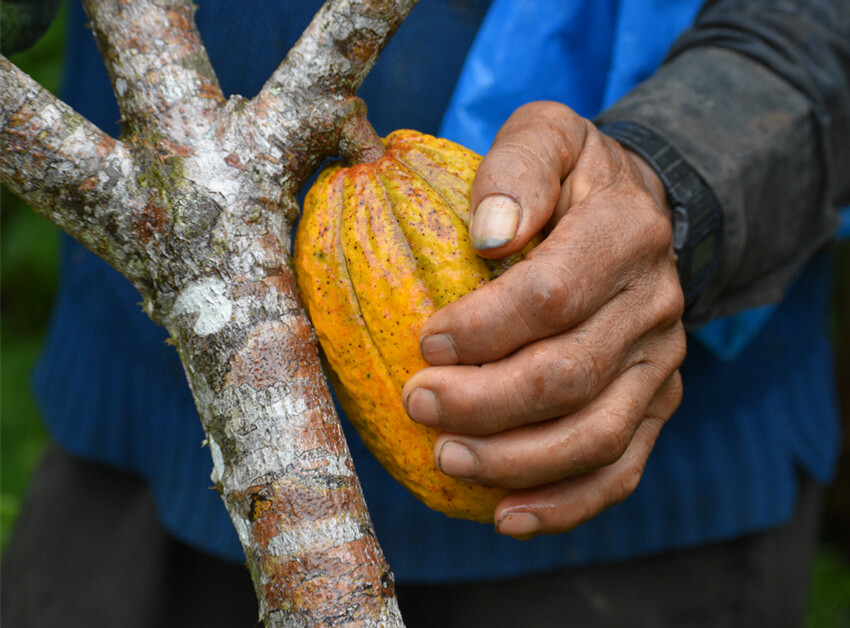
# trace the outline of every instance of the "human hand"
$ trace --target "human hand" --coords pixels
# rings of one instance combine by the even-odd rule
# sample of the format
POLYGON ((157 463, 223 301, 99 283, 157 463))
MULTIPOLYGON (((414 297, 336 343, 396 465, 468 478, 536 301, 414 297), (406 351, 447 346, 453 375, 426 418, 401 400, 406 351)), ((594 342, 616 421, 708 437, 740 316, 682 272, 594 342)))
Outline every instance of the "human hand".
POLYGON ((435 464, 446 474, 469 481, 513 489, 496 507, 496 531, 515 537, 569 530, 630 495, 635 490, 659 431, 681 402, 682 386, 678 368, 685 356, 685 336, 681 318, 684 306, 673 254, 670 212, 661 183, 647 164, 562 104, 538 102, 519 108, 502 128, 480 166, 471 191, 471 238, 482 256, 497 258, 517 252, 540 230, 549 235, 526 258, 497 279, 435 313, 424 326, 419 339, 423 357, 432 365, 413 375, 401 395, 411 419, 444 430, 434 446, 435 464))

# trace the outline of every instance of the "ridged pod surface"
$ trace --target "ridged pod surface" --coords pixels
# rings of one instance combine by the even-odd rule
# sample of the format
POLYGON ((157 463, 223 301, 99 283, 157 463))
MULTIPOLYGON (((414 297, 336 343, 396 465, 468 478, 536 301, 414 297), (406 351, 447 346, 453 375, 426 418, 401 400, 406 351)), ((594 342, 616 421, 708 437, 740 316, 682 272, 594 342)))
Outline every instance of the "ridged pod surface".
POLYGON ((384 139, 386 153, 374 162, 345 167, 338 164, 325 169, 307 194, 295 244, 294 260, 300 290, 329 366, 334 387, 345 410, 369 450, 393 476, 429 507, 452 516, 485 522, 492 521, 495 506, 507 491, 455 480, 434 468, 432 449, 439 431, 413 422, 407 416, 401 402, 401 388, 414 373, 429 365, 421 358, 418 341, 422 325, 432 313, 487 282, 521 257, 494 261, 482 259, 475 252, 468 235, 468 193, 481 156, 453 142, 408 130, 397 130, 384 139))

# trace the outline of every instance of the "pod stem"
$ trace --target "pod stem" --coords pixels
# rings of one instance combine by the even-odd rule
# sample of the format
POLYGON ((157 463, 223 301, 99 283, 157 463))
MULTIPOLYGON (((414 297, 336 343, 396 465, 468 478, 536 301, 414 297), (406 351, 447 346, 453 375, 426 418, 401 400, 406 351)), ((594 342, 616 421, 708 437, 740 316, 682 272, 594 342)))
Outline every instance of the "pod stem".
POLYGON ((378 160, 385 152, 384 144, 370 123, 364 115, 353 115, 344 122, 340 131, 339 146, 340 155, 350 164, 369 163, 378 160))

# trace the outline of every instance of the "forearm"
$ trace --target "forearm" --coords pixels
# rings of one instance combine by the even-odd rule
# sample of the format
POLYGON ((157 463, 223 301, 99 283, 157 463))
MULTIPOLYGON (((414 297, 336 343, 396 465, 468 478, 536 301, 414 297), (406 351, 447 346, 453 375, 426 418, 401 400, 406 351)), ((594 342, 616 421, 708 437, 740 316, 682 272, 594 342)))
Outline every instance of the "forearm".
POLYGON ((781 299, 787 287, 813 253, 832 237, 836 220, 836 207, 850 200, 850 148, 845 138, 850 137, 850 11, 842 2, 785 2, 782 9, 769 7, 777 2, 709 1, 694 26, 682 36, 659 72, 598 118, 598 124, 627 119, 647 127, 670 142, 717 195, 724 213, 724 243, 719 269, 689 309, 685 320, 694 324, 781 299), (798 11, 790 14, 789 4, 798 11))

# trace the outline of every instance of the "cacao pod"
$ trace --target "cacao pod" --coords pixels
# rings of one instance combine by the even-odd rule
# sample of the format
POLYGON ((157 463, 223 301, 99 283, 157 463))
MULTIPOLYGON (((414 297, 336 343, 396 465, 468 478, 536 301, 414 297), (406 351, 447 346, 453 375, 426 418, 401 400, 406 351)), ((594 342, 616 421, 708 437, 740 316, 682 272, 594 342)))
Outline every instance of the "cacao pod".
POLYGON ((407 130, 398 130, 384 139, 385 154, 374 162, 345 167, 338 164, 324 169, 307 195, 293 250, 300 292, 319 339, 338 398, 364 442, 389 473, 428 506, 451 516, 491 522, 496 504, 507 491, 456 480, 434 468, 432 449, 439 431, 410 421, 401 403, 401 388, 414 373, 428 365, 420 355, 418 340, 422 325, 433 312, 480 286, 520 258, 490 261, 477 256, 468 235, 468 192, 481 156, 452 142, 407 130))

